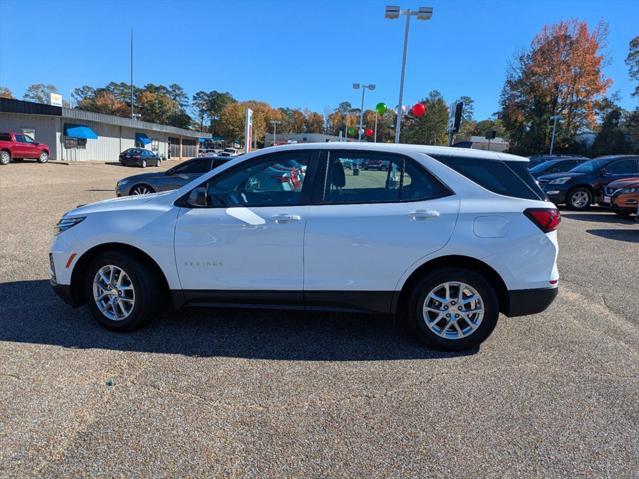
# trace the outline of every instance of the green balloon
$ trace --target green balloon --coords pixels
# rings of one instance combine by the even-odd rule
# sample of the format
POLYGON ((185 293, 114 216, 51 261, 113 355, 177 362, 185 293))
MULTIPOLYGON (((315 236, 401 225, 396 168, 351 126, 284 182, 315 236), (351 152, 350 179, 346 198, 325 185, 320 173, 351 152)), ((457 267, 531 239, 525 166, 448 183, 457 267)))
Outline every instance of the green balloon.
POLYGON ((381 102, 377 104, 375 108, 378 114, 383 115, 387 110, 388 109, 385 103, 381 102))
POLYGON ((347 131, 349 135, 353 135, 355 133, 355 129, 353 127, 349 127, 347 130, 347 131))

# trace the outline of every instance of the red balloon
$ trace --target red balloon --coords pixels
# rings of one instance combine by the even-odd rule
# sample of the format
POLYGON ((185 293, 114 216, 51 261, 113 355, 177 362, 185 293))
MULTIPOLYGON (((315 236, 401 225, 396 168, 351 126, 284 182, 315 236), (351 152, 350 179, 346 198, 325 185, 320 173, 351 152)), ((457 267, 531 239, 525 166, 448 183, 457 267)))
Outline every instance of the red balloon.
POLYGON ((368 128, 365 131, 365 135, 368 137, 373 136, 374 133, 372 129, 368 128))
POLYGON ((422 103, 416 103, 412 108, 412 114, 417 117, 419 117, 423 116, 426 112, 426 106, 422 103))

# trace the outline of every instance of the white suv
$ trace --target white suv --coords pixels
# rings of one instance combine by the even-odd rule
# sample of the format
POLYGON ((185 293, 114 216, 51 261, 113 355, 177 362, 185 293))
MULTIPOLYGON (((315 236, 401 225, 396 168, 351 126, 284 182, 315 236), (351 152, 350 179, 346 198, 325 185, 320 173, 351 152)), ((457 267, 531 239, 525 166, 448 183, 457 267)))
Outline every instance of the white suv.
POLYGON ((164 193, 107 200, 73 209, 60 220, 50 255, 52 284, 60 296, 75 307, 85 302, 100 323, 117 331, 133 330, 151 319, 168 299, 176 309, 191 305, 299 308, 396 314, 406 319, 420 338, 433 348, 455 350, 476 347, 492 333, 500 311, 510 317, 544 311, 557 295, 557 227, 561 217, 527 171, 527 159, 505 154, 463 149, 414 145, 323 143, 268 148, 232 160, 179 189, 164 193), (362 165, 381 160, 385 166, 381 171, 364 170, 362 165))

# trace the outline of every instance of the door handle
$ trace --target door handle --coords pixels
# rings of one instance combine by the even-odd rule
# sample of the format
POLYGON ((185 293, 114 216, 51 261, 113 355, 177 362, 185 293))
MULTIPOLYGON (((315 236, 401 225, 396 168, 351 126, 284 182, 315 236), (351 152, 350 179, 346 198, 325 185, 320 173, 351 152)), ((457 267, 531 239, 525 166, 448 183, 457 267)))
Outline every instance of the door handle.
POLYGON ((280 214, 272 217, 273 220, 278 224, 284 224, 296 221, 300 221, 301 220, 301 216, 300 215, 288 214, 280 214))
POLYGON ((417 210, 409 212, 409 217, 413 220, 422 220, 439 217, 440 215, 439 211, 431 210, 417 210))

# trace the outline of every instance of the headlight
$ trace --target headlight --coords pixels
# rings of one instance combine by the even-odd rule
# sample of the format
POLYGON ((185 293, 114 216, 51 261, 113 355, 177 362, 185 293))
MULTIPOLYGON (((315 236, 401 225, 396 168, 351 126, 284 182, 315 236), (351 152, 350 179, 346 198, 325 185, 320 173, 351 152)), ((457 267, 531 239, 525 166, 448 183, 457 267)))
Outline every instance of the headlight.
POLYGON ((549 184, 564 184, 572 179, 572 177, 562 177, 550 181, 549 184))
POLYGON ((618 191, 619 194, 635 193, 639 193, 639 188, 624 188, 618 191))
POLYGON ((126 180, 121 180, 117 183, 117 187, 119 188, 127 184, 129 181, 125 179, 126 180))
POLYGON ((58 234, 67 230, 83 221, 87 217, 64 217, 56 224, 57 232, 58 234))

